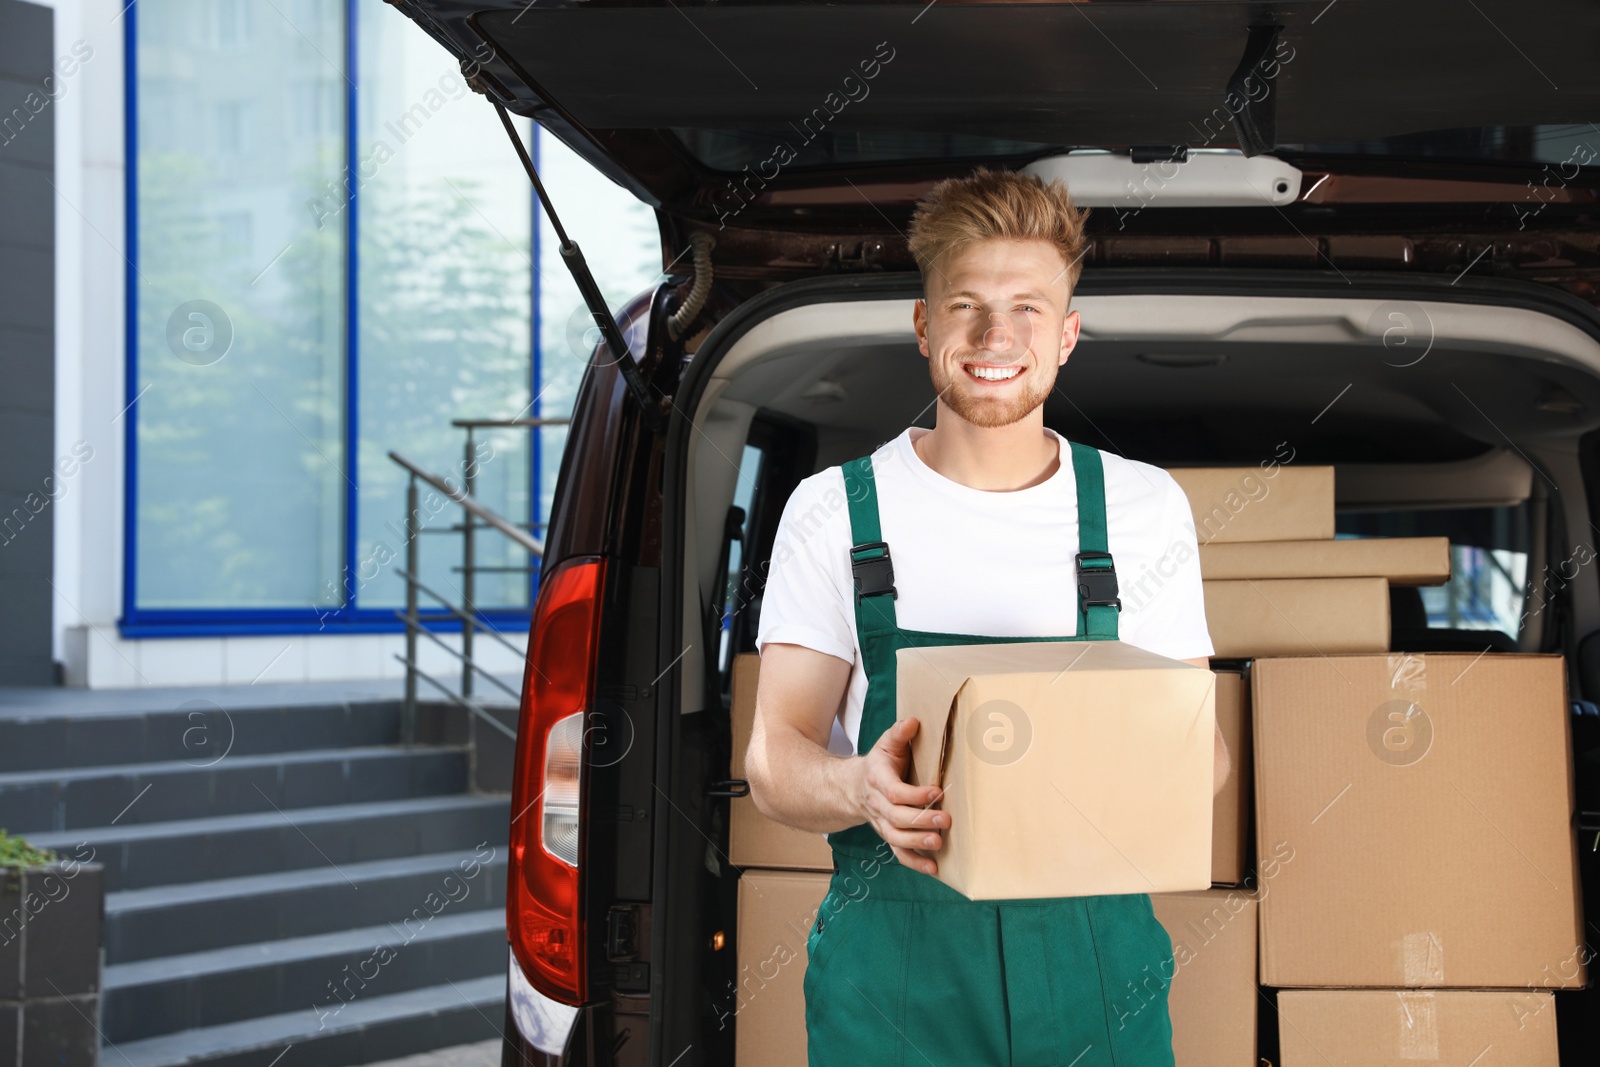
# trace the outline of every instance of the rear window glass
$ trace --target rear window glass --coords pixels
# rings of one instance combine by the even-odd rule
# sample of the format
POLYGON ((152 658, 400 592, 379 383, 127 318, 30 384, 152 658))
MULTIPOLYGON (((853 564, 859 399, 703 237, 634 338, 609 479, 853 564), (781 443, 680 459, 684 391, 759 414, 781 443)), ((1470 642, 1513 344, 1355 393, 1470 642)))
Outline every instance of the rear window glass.
POLYGON ((1594 124, 1476 127, 1434 131, 1367 140, 1278 145, 1277 154, 1286 158, 1297 156, 1361 156, 1460 161, 1493 161, 1555 163, 1571 166, 1600 166, 1600 131, 1594 124))
POLYGON ((1516 639, 1521 633, 1525 612, 1531 616, 1545 602, 1542 596, 1529 597, 1527 584, 1530 538, 1529 506, 1526 502, 1514 506, 1383 511, 1340 511, 1336 518, 1336 537, 1403 537, 1446 536, 1451 542, 1451 580, 1444 585, 1419 587, 1429 629, 1494 629, 1516 639))

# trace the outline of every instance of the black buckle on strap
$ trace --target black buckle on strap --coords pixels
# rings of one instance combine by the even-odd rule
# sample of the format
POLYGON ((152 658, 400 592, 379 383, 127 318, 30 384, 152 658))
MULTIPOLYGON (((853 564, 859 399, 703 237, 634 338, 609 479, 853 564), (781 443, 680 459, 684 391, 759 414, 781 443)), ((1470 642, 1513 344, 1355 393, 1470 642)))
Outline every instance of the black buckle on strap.
POLYGON ((1083 607, 1111 606, 1120 610, 1121 606, 1117 579, 1111 553, 1102 551, 1080 551, 1075 556, 1078 573, 1078 593, 1083 607))
POLYGON ((894 577, 889 548, 885 541, 858 544, 849 548, 857 602, 867 596, 886 594, 897 600, 897 592, 894 587, 894 577), (861 553, 874 553, 864 557, 861 553))

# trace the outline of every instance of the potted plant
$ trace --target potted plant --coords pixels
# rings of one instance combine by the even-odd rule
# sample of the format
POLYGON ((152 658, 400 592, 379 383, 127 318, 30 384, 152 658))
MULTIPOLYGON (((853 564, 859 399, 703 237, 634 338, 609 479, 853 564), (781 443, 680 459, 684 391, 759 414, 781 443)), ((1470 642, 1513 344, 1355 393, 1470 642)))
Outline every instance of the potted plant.
POLYGON ((93 862, 93 849, 84 843, 70 857, 37 848, 0 828, 0 1050, 18 1050, 21 1061, 79 1066, 98 1064, 100 1044, 98 1029, 101 985, 104 900, 103 867, 93 862))

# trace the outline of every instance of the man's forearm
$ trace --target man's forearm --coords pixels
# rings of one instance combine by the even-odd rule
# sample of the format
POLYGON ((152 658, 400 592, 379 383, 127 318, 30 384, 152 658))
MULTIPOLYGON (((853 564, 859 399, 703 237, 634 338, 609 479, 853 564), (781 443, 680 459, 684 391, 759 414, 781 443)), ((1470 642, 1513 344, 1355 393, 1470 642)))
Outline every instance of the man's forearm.
POLYGON ((845 829, 865 821, 867 817, 858 809, 862 758, 834 754, 793 729, 779 727, 763 732, 761 750, 749 753, 746 770, 751 782, 751 795, 761 813, 778 822, 806 831, 827 832, 845 829))

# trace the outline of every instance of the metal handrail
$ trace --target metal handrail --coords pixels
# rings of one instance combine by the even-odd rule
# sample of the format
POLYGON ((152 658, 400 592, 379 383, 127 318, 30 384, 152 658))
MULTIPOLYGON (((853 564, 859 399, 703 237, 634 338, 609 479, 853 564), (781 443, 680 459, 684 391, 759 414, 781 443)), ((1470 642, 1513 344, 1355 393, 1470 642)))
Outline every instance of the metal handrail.
MULTIPOLYGON (((474 499, 466 490, 451 488, 445 480, 426 471, 392 449, 387 456, 410 473, 415 478, 421 480, 462 506, 466 511, 486 524, 498 530, 513 541, 536 555, 543 556, 543 544, 474 499)), ((416 505, 412 502, 412 513, 416 505)))
MULTIPOLYGON (((519 693, 502 682, 485 668, 469 660, 460 652, 452 648, 439 636, 423 627, 419 626, 417 631, 439 645, 444 651, 462 661, 467 669, 477 671, 514 700, 520 697, 519 693)), ((396 610, 395 615, 405 620, 407 616, 396 610)), ((408 661, 397 656, 403 663, 408 661)))
POLYGON ((515 741, 517 732, 504 724, 485 708, 473 701, 453 692, 448 687, 425 672, 414 660, 396 655, 395 659, 403 663, 407 667, 408 677, 415 676, 423 679, 438 689, 448 698, 478 715, 500 732, 515 741))
POLYGON ((402 568, 398 573, 409 582, 414 582, 421 591, 442 605, 444 609, 467 625, 475 626, 493 637, 510 651, 520 654, 525 650, 519 649, 504 637, 499 630, 454 606, 447 599, 430 589, 427 585, 416 579, 411 571, 402 568))
MULTIPOLYGON (((463 463, 466 496, 474 495, 477 471, 475 434, 478 429, 505 428, 536 428, 552 425, 565 425, 570 423, 570 417, 547 418, 541 417, 527 418, 519 416, 511 419, 452 419, 452 426, 466 430, 463 463)), ((464 598, 469 607, 475 602, 475 583, 479 569, 476 563, 476 540, 474 534, 474 513, 469 509, 463 516, 463 545, 462 566, 464 598)), ((466 662, 470 664, 473 652, 474 633, 471 628, 463 628, 462 641, 466 662)), ((470 696, 473 690, 472 671, 464 666, 462 673, 462 694, 470 696)), ((542 557, 542 546, 535 554, 542 557)))
POLYGON ((570 424, 570 418, 526 418, 504 419, 458 419, 451 422, 452 427, 469 429, 482 428, 523 428, 570 424))
POLYGON ((492 528, 536 559, 542 559, 545 543, 527 532, 526 526, 546 526, 541 523, 517 524, 505 519, 474 497, 477 463, 473 431, 482 428, 525 428, 568 423, 570 419, 453 420, 452 425, 468 431, 463 469, 464 485, 457 487, 393 450, 387 452, 389 458, 408 473, 405 569, 398 571, 406 584, 405 609, 395 613, 406 625, 405 656, 395 656, 406 668, 402 733, 407 745, 415 740, 418 679, 428 682, 451 700, 480 717, 502 733, 515 736, 494 714, 473 699, 474 675, 480 675, 515 700, 521 696, 473 659, 473 637, 481 629, 513 652, 524 653, 478 615, 475 600, 475 574, 480 571, 534 571, 536 567, 479 567, 475 561, 475 532, 481 528, 492 528), (420 581, 420 532, 445 532, 421 529, 419 522, 419 482, 428 485, 464 509, 461 523, 449 529, 463 535, 461 605, 456 605, 420 581), (425 635, 461 661, 460 694, 427 674, 418 663, 418 634, 425 635), (462 645, 459 652, 425 627, 419 613, 418 592, 437 602, 461 623, 462 645))

